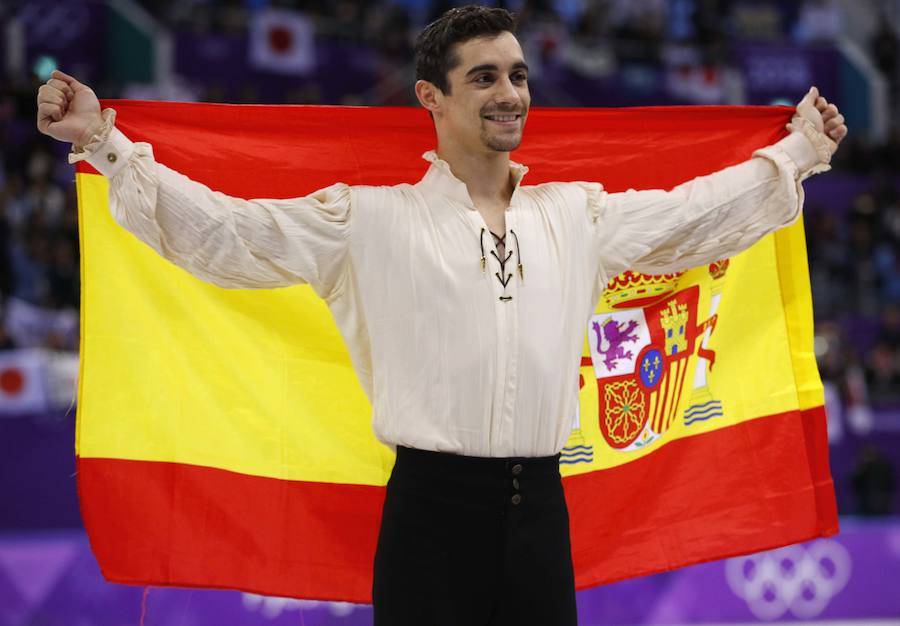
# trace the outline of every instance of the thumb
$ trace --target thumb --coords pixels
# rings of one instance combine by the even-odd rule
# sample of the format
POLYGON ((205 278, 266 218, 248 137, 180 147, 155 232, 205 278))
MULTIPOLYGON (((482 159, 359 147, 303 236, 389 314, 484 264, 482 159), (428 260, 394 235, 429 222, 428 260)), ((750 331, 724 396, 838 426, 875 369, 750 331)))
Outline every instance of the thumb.
POLYGON ((57 69, 51 73, 51 77, 62 81, 66 83, 71 87, 73 91, 77 91, 90 88, 88 87, 73 77, 57 69))
POLYGON ((818 87, 812 86, 808 92, 804 96, 798 104, 797 106, 798 110, 801 106, 805 106, 807 105, 815 107, 816 102, 819 96, 818 87))
POLYGON ((814 85, 801 100, 796 107, 796 115, 809 121, 821 133, 824 127, 821 115, 816 106, 816 102, 820 96, 817 88, 814 85))

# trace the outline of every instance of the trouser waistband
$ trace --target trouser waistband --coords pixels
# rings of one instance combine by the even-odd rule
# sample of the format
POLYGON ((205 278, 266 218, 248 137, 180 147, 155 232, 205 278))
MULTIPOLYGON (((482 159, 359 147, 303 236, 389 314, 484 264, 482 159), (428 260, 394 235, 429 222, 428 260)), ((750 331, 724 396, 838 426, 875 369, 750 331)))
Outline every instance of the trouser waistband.
POLYGON ((396 446, 398 465, 415 467, 417 471, 444 474, 448 473, 457 476, 516 476, 520 475, 539 476, 559 476, 559 468, 560 454, 543 457, 479 457, 432 451, 396 446))

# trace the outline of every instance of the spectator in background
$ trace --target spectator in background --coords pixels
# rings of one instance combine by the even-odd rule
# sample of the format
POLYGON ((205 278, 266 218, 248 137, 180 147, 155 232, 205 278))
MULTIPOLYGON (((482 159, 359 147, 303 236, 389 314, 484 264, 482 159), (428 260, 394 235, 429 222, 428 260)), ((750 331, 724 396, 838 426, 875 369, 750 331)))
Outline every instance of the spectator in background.
POLYGON ((883 236, 874 252, 873 264, 878 282, 880 299, 880 305, 883 306, 887 303, 895 303, 900 302, 900 252, 898 248, 897 241, 883 236))
POLYGON ((846 286, 850 278, 849 252, 845 241, 842 236, 843 225, 839 216, 831 212, 827 212, 821 207, 809 207, 805 213, 804 218, 808 244, 811 282, 816 285, 812 295, 817 321, 829 319, 847 305, 846 286))
POLYGON ((11 228, 6 216, 8 197, 4 187, 0 184, 0 301, 2 301, 2 294, 8 294, 11 288, 12 281, 11 268, 11 260, 9 254, 9 249, 12 238, 11 228))
POLYGON ((666 0, 614 0, 610 3, 610 19, 615 33, 618 58, 624 62, 630 61, 658 65, 661 54, 661 47, 664 40, 667 10, 666 0))
POLYGON ((900 302, 894 302, 884 307, 881 317, 881 339, 892 349, 896 351, 900 349, 900 302))
POLYGON ((408 13, 399 7, 390 5, 373 14, 373 21, 370 27, 374 35, 372 40, 384 56, 387 62, 394 65, 407 63, 412 56, 412 43, 409 34, 413 28, 408 13))
POLYGON ((856 308, 867 317, 876 317, 880 302, 877 277, 874 261, 874 254, 876 242, 876 226, 877 218, 875 201, 871 193, 864 193, 856 198, 850 220, 849 260, 852 265, 852 273, 847 289, 852 290, 856 308))
POLYGON ((23 231, 31 211, 24 190, 24 186, 22 178, 20 174, 15 172, 10 172, 7 177, 5 187, 3 193, 5 208, 5 218, 12 237, 17 235, 23 231))
POLYGON ((894 406, 900 404, 900 368, 898 368, 898 353, 883 340, 879 340, 869 352, 865 365, 865 373, 868 392, 874 404, 894 406))
POLYGON ((693 5, 692 18, 693 30, 691 34, 695 43, 704 46, 719 40, 726 35, 726 22, 733 3, 728 0, 681 0, 693 5))
POLYGON ((53 145, 39 137, 29 118, 33 113, 31 94, 34 78, 7 77, 0 90, 0 230, 0 350, 37 347, 76 350, 78 345, 78 316, 80 281, 78 248, 77 201, 70 168, 56 169, 55 164, 60 160, 52 154, 53 145))
POLYGON ((893 503, 896 481, 894 469, 877 447, 871 444, 866 444, 860 449, 854 470, 851 476, 851 484, 857 501, 859 515, 871 516, 888 515, 892 513, 894 508, 893 503))
POLYGON ((0 351, 5 350, 11 350, 17 347, 13 339, 7 334, 5 326, 5 313, 1 302, 0 304, 0 351))
POLYGON ((78 310, 80 299, 80 273, 77 255, 77 242, 73 241, 66 233, 58 230, 50 244, 49 264, 47 270, 47 276, 50 298, 49 304, 52 308, 78 310))
POLYGON ((583 76, 591 78, 600 78, 609 76, 616 70, 617 61, 610 37, 611 30, 608 6, 601 3, 589 4, 576 19, 572 34, 560 50, 560 59, 567 66, 583 76))
POLYGON ((841 9, 836 0, 806 0, 803 4, 794 32, 795 39, 801 43, 820 43, 834 41, 838 39, 842 30, 843 20, 841 9))
POLYGON ((50 302, 49 285, 47 270, 49 255, 49 244, 46 232, 41 221, 36 219, 30 222, 21 240, 13 243, 9 249, 11 259, 12 283, 11 296, 37 306, 46 306, 50 302))
POLYGON ((373 18, 367 12, 366 3, 355 0, 341 0, 335 4, 335 8, 333 20, 333 34, 339 40, 343 40, 355 44, 364 42, 367 35, 366 29, 373 18))
POLYGON ((29 212, 38 216, 52 227, 61 220, 62 213, 65 207, 65 195, 58 185, 54 184, 51 178, 51 171, 54 161, 47 150, 39 148, 32 152, 28 162, 28 170, 29 186, 26 193, 26 201, 29 206, 29 212))
POLYGON ((783 39, 785 30, 782 11, 774 0, 755 0, 751 2, 742 1, 735 4, 731 14, 735 37, 742 40, 757 42, 769 42, 783 39))
POLYGON ((878 28, 870 43, 871 52, 875 63, 888 83, 893 101, 898 92, 898 53, 900 53, 900 42, 892 24, 886 15, 882 13, 878 20, 878 28))

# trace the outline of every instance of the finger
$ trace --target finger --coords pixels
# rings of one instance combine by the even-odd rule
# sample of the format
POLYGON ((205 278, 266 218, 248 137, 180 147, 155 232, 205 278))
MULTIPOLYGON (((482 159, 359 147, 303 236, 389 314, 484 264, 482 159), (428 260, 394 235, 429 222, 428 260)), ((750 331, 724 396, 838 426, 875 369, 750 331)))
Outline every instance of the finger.
POLYGON ((817 99, 819 97, 818 90, 814 85, 804 96, 798 104, 797 106, 798 110, 802 105, 807 104, 811 106, 814 106, 817 99))
POLYGON ((845 120, 843 115, 837 115, 826 122, 824 128, 826 132, 832 131, 833 130, 844 124, 845 120))
POLYGON ((820 112, 825 110, 828 106, 829 104, 825 98, 820 96, 817 100, 815 105, 816 107, 820 112))
POLYGON ((53 103, 63 105, 68 103, 68 100, 62 92, 52 87, 44 86, 39 89, 38 103, 53 103))
POLYGON ((44 119, 48 118, 54 121, 60 121, 63 116, 63 111, 59 105, 50 103, 41 103, 38 107, 38 117, 44 119))
POLYGON ((71 76, 65 73, 60 70, 54 70, 51 74, 51 78, 55 78, 61 80, 70 86, 74 91, 78 91, 80 89, 87 88, 87 86, 82 84, 78 80, 71 76))
POLYGON ((39 95, 37 102, 38 106, 48 104, 60 107, 63 113, 67 111, 69 103, 61 93, 57 92, 46 92, 39 95))
POLYGON ((58 89, 69 97, 75 94, 70 86, 62 80, 52 78, 47 81, 46 85, 58 89))
POLYGON ((836 129, 830 132, 829 134, 832 138, 834 140, 839 143, 848 133, 848 129, 846 125, 841 125, 836 129))

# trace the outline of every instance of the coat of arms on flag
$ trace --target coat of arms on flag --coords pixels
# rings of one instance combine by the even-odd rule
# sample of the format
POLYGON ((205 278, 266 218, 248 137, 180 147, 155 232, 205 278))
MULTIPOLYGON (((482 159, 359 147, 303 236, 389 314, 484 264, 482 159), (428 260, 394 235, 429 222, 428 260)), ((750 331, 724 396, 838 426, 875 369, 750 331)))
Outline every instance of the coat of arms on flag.
POLYGON ((708 316, 701 320, 698 309, 700 285, 679 286, 682 273, 652 276, 628 271, 611 280, 603 296, 603 310, 592 315, 587 332, 590 354, 581 364, 593 367, 598 389, 598 417, 600 430, 607 445, 612 449, 623 452, 639 449, 655 441, 670 429, 675 420, 682 419, 685 425, 722 416, 722 402, 711 395, 708 383, 708 369, 715 361, 715 353, 706 346, 718 320, 715 311, 721 296, 721 287, 728 265, 727 258, 711 265, 712 295, 708 316))

